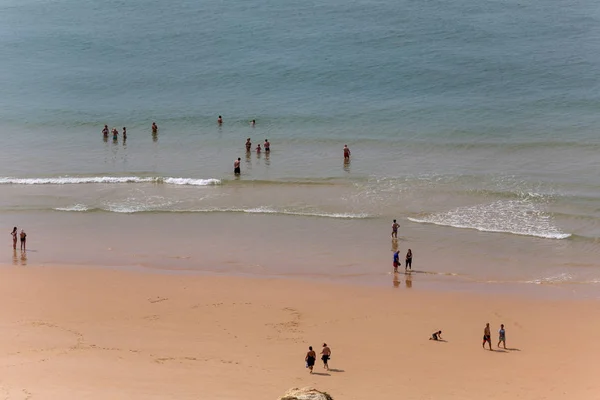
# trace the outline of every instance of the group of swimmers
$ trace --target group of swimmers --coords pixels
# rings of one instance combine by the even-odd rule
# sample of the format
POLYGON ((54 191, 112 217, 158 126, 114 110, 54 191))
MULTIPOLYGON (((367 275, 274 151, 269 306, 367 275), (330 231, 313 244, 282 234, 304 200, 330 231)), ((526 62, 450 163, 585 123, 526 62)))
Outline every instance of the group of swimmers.
MULTIPOLYGON (((314 351, 312 346, 309 346, 309 350, 306 354, 305 359, 305 367, 309 369, 309 373, 312 374, 314 366, 317 356, 315 351, 314 351)), ((329 367, 328 362, 331 356, 331 350, 326 343, 323 343, 323 347, 321 353, 321 359, 323 362, 323 366, 325 370, 329 371, 329 367)))
POLYGON ((19 237, 20 239, 20 250, 22 251, 26 251, 26 239, 27 235, 23 229, 21 231, 19 235, 17 227, 14 227, 11 233, 13 241, 13 249, 16 250, 17 248, 17 242, 19 237))
MULTIPOLYGON (((113 127, 110 131, 113 137, 113 141, 118 141, 119 130, 113 127)), ((107 125, 105 125, 102 131, 103 136, 105 140, 108 139, 109 133, 109 129, 107 125)), ((127 132, 126 127, 123 127, 122 136, 124 141, 128 140, 127 139, 127 132)))
MULTIPOLYGON (((265 139, 263 147, 262 148, 260 142, 255 149, 257 155, 260 155, 263 150, 264 150, 268 157, 270 153, 270 143, 268 139, 265 139)), ((234 174, 237 176, 241 174, 241 158, 236 159, 238 160, 234 160, 234 174)), ((247 138, 245 145, 246 153, 248 158, 252 150, 252 145, 251 138, 247 138)), ((254 126, 256 120, 252 120, 252 125, 254 126)))
MULTIPOLYGON (((109 134, 112 134, 113 140, 115 143, 118 139, 119 131, 118 129, 114 127, 110 130, 109 131, 108 125, 104 125, 104 128, 102 129, 102 133, 105 140, 107 140, 109 136, 109 134)), ((158 127, 155 122, 153 122, 151 128, 153 135, 156 135, 158 131, 158 127)), ((122 134, 122 136, 124 143, 127 139, 127 128, 123 127, 122 134)))

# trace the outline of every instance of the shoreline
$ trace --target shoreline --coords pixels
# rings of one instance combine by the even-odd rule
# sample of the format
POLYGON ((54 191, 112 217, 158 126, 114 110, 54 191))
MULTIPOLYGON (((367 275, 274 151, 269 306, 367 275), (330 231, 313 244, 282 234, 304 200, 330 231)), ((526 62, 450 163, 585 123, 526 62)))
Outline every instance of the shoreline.
POLYGON ((397 290, 316 282, 222 276, 180 276, 92 267, 44 266, 31 265, 26 268, 0 267, 0 301, 12 305, 0 312, 0 350, 3 373, 0 391, 15 399, 27 392, 34 398, 66 398, 76 396, 92 399, 110 398, 251 399, 276 398, 291 387, 313 386, 341 399, 397 398, 399 392, 407 399, 431 398, 460 399, 520 397, 526 399, 588 399, 600 390, 596 377, 600 369, 592 360, 600 345, 590 334, 600 323, 584 316, 597 315, 600 305, 596 300, 544 300, 504 295, 397 290), (324 371, 318 361, 314 376, 307 373, 302 361, 307 345, 319 346, 326 341, 333 350, 330 372, 324 371), (480 348, 484 323, 491 322, 494 350, 499 323, 506 324, 508 350, 491 352, 480 348), (441 328, 445 342, 435 343, 428 340, 430 333, 441 328))

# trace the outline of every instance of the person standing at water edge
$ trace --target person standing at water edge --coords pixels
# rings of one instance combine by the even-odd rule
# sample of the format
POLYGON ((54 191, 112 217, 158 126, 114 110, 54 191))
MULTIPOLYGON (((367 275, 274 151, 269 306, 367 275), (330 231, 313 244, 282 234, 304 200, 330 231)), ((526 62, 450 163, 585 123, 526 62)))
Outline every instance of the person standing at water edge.
POLYGON ((17 240, 17 236, 18 232, 17 227, 14 227, 11 233, 13 240, 13 249, 16 250, 17 240))
POLYGON ((220 114, 217 121, 218 125, 222 125, 223 124, 223 120, 221 115, 220 114))
POLYGON ((251 138, 247 138, 247 140, 245 144, 246 150, 246 152, 250 152, 251 150, 252 143, 251 142, 251 138))
POLYGON ((398 273, 398 266, 400 265, 399 256, 399 250, 398 250, 394 252, 393 257, 393 264, 395 274, 397 271, 398 273))
POLYGON ((347 145, 344 145, 343 152, 344 156, 344 160, 348 161, 350 158, 351 153, 350 150, 347 145))
POLYGON ((234 174, 236 175, 240 175, 241 173, 240 167, 241 163, 241 158, 238 158, 238 159, 234 161, 234 174))
POLYGON ((486 323, 486 326, 484 330, 483 343, 482 345, 485 350, 485 346, 486 342, 488 342, 490 351, 492 350, 491 341, 491 333, 489 325, 489 323, 486 323))
POLYGON ((394 218, 392 228, 392 232, 391 237, 397 239, 397 235, 398 229, 400 226, 394 218))
POLYGON ((501 324, 501 326, 499 330, 499 341, 497 347, 499 347, 502 342, 504 349, 506 349, 505 336, 505 331, 504 324, 501 324))
POLYGON ((152 124, 151 130, 152 128, 152 133, 157 133, 158 129, 158 127, 154 121, 152 124))
POLYGON ((331 351, 329 347, 328 347, 326 343, 323 343, 323 348, 321 353, 322 357, 321 358, 323 362, 324 366, 324 370, 325 368, 328 372, 329 371, 328 360, 329 360, 331 355, 331 351))
POLYGON ((408 269, 412 270, 412 253, 411 249, 408 249, 405 260, 405 271, 408 269))
POLYGON ((21 230, 20 237, 20 245, 21 251, 25 251, 26 249, 26 238, 27 236, 24 230, 21 230))
POLYGON ((313 350, 312 346, 309 346, 309 350, 306 355, 305 358, 306 366, 309 370, 311 374, 313 373, 313 369, 315 362, 316 358, 316 354, 313 350))
POLYGON ((109 129, 107 125, 105 125, 102 131, 102 133, 104 137, 108 137, 109 131, 109 129))
POLYGON ((270 152, 270 143, 267 138, 266 140, 265 138, 264 148, 266 153, 270 152))

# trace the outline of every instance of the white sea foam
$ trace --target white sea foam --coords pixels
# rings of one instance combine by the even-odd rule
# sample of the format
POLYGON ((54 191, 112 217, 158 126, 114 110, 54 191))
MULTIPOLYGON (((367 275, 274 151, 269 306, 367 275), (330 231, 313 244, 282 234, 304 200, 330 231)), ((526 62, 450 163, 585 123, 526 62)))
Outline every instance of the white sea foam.
POLYGON ((416 223, 427 223, 458 228, 474 229, 479 231, 507 233, 553 239, 566 239, 572 234, 562 232, 553 224, 553 218, 534 203, 528 200, 499 200, 492 203, 458 208, 442 213, 436 213, 418 218, 407 218, 416 223))
POLYGON ((222 182, 218 179, 211 178, 207 179, 177 178, 171 177, 138 177, 134 176, 126 177, 97 176, 93 177, 65 177, 43 178, 18 178, 4 177, 0 178, 0 184, 27 185, 53 185, 76 184, 113 184, 136 183, 162 183, 174 185, 206 186, 213 185, 217 185, 222 182))
POLYGON ((61 211, 65 211, 84 212, 90 210, 88 209, 90 208, 85 205, 81 204, 75 204, 75 205, 67 207, 59 207, 54 209, 54 210, 61 211))

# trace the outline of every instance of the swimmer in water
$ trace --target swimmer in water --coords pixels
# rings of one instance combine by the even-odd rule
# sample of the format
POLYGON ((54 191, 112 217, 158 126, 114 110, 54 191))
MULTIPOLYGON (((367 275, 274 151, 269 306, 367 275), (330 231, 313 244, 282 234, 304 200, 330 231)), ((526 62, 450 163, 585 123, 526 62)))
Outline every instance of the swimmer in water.
POLYGON ((260 154, 262 149, 261 150, 261 146, 259 143, 256 149, 256 151, 259 155, 260 154))
POLYGON ((267 138, 266 140, 265 138, 264 146, 265 152, 269 153, 270 151, 270 143, 267 138))
POLYGON ((122 136, 123 134, 123 139, 124 141, 128 138, 127 137, 126 127, 123 127, 123 131, 122 136))
POLYGON ((392 232, 391 237, 397 239, 397 235, 398 229, 400 226, 396 221, 394 218, 392 228, 392 232))
POLYGON ((104 137, 108 137, 109 131, 109 129, 107 125, 105 125, 102 131, 102 133, 104 137))
POLYGON ((343 152, 345 161, 349 161, 351 153, 350 150, 347 145, 344 145, 343 152))
POLYGON ((112 131, 113 137, 113 141, 114 141, 118 140, 118 130, 115 128, 113 128, 112 131))
POLYGON ((256 124, 256 122, 254 118, 251 122, 251 126, 254 127, 256 124))
POLYGON ((223 124, 223 120, 221 115, 220 114, 217 121, 218 123, 218 125, 222 125, 223 124))
POLYGON ((238 159, 234 161, 234 174, 236 175, 240 175, 241 173, 240 164, 241 166, 241 158, 238 158, 238 159))
POLYGON ((250 152, 251 150, 252 143, 251 142, 251 138, 247 138, 247 140, 245 144, 246 150, 246 152, 250 152))
POLYGON ((154 121, 152 124, 152 131, 153 133, 157 133, 158 129, 158 127, 154 121))

